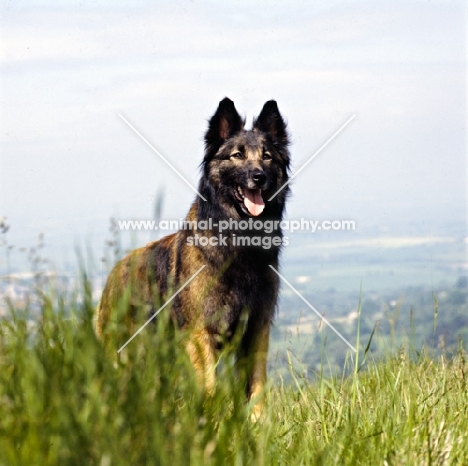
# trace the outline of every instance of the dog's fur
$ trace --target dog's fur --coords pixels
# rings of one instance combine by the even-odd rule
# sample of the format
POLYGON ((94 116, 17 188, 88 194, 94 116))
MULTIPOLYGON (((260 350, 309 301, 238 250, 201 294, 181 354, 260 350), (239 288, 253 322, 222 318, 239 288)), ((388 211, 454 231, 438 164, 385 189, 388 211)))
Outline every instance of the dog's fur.
MULTIPOLYGON (((254 230, 228 231, 228 243, 222 246, 193 244, 194 235, 218 238, 217 224, 221 220, 268 220, 281 221, 289 188, 285 187, 272 201, 267 201, 288 179, 290 160, 288 149, 288 133, 275 101, 267 101, 251 130, 244 130, 244 121, 239 115, 232 101, 225 97, 211 119, 205 137, 205 151, 198 191, 207 201, 197 197, 186 216, 186 221, 212 220, 213 230, 195 228, 183 229, 134 251, 116 265, 109 276, 97 312, 97 334, 104 335, 118 301, 131 288, 130 308, 151 307, 153 314, 158 306, 191 277, 204 265, 204 269, 174 299, 170 312, 174 322, 179 328, 188 330, 187 349, 201 384, 209 392, 214 391, 216 358, 217 350, 238 332, 237 361, 247 361, 247 394, 250 399, 261 394, 266 380, 266 365, 270 328, 278 295, 279 279, 269 265, 277 269, 280 249, 277 240, 270 249, 259 246, 239 246, 232 242, 235 235, 260 236, 262 240, 283 237, 279 226, 269 233, 254 230)), ((254 416, 258 417, 262 406, 260 400, 254 407, 254 416)))

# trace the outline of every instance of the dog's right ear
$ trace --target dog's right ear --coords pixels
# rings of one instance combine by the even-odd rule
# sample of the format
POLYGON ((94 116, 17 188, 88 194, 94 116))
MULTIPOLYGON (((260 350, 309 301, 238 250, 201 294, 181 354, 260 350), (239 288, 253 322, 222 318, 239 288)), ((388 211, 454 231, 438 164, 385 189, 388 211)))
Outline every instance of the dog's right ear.
POLYGON ((205 160, 212 157, 223 143, 229 138, 241 130, 245 123, 238 113, 234 105, 233 101, 226 97, 220 102, 217 110, 213 116, 209 121, 208 129, 205 135, 205 150, 206 148, 205 160))

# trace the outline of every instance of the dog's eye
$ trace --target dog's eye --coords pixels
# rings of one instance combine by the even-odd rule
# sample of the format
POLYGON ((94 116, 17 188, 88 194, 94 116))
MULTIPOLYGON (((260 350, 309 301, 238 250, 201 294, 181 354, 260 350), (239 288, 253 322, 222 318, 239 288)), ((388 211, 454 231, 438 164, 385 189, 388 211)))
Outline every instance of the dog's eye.
POLYGON ((272 158, 270 153, 268 152, 264 152, 263 155, 263 160, 271 160, 272 158))
POLYGON ((243 154, 240 152, 236 152, 232 154, 232 158, 233 157, 237 159, 241 159, 243 158, 243 154))

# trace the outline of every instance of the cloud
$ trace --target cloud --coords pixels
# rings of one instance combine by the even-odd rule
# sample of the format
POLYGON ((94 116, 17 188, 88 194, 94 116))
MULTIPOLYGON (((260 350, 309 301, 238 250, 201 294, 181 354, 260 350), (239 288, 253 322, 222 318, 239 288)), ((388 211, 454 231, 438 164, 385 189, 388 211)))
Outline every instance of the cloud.
POLYGON ((4 11, 2 26, 5 46, 1 52, 0 61, 4 66, 37 61, 61 61, 65 64, 75 61, 126 59, 132 61, 171 58, 189 58, 187 54, 213 59, 238 58, 247 53, 256 54, 261 51, 266 57, 280 55, 294 59, 309 52, 308 62, 328 63, 334 60, 353 62, 364 61, 382 62, 410 60, 456 60, 464 43, 464 21, 457 21, 457 15, 463 14, 463 3, 442 4, 426 6, 415 2, 395 2, 383 5, 370 2, 330 3, 327 8, 304 2, 295 2, 266 9, 263 2, 215 5, 183 2, 164 4, 119 7, 85 8, 77 6, 41 8, 36 4, 27 8, 14 8, 4 11))

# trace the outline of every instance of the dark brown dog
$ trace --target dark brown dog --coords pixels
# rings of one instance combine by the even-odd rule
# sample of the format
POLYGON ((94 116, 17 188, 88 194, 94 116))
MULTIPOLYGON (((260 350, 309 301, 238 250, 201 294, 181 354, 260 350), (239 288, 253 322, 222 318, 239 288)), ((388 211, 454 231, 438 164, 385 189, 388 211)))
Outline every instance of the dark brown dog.
POLYGON ((205 150, 199 192, 207 201, 198 197, 192 205, 186 218, 188 227, 134 251, 115 265, 107 281, 97 313, 97 333, 104 336, 109 330, 108 322, 117 317, 113 311, 126 294, 130 308, 128 316, 145 306, 153 312, 203 266, 201 271, 175 298, 170 309, 172 319, 179 328, 188 331, 187 350, 201 383, 209 393, 214 390, 217 350, 238 335, 237 360, 247 371, 247 397, 258 397, 252 417, 258 418, 261 410, 260 396, 266 380, 266 366, 270 327, 274 314, 279 285, 278 278, 270 265, 277 269, 280 248, 284 239, 279 226, 289 188, 285 187, 270 201, 268 201, 287 180, 290 163, 286 125, 281 116, 275 101, 267 101, 251 130, 244 130, 244 122, 229 99, 224 98, 211 119, 205 137, 205 150), (259 219, 268 227, 259 229, 259 219))

